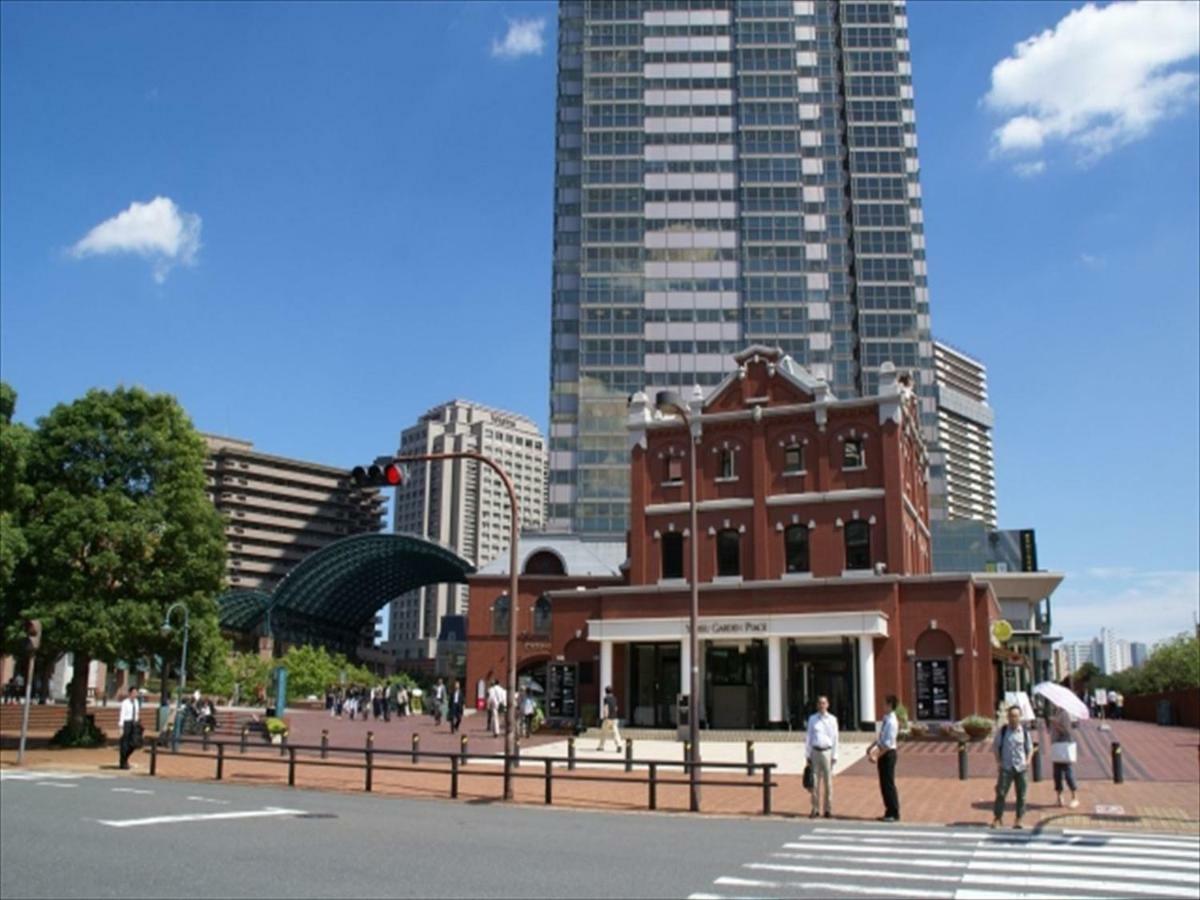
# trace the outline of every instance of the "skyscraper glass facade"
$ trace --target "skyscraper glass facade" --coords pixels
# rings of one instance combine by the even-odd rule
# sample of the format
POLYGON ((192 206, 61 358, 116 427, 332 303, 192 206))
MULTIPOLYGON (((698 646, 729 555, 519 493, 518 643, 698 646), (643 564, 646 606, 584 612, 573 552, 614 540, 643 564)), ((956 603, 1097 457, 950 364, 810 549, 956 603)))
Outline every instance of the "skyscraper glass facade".
POLYGON ((649 387, 715 385, 733 365, 731 354, 755 341, 778 347, 830 383, 839 398, 876 391, 879 366, 887 361, 916 372, 931 430, 933 369, 906 10, 894 0, 562 0, 559 8, 549 527, 589 533, 623 532, 627 516, 626 404, 630 393, 649 387))

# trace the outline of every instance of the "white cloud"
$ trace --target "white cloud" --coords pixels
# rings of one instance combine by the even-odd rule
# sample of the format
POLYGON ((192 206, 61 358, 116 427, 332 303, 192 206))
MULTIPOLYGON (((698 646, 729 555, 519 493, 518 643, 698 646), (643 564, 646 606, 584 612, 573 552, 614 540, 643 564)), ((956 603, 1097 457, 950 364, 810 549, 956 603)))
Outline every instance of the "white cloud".
POLYGON ((71 255, 78 259, 90 256, 131 253, 142 256, 152 261, 155 281, 162 283, 171 269, 177 264, 193 265, 199 251, 202 222, 199 215, 182 211, 170 198, 159 196, 146 203, 134 202, 125 210, 95 226, 71 248, 71 255))
POLYGON ((994 131, 994 154, 1038 151, 1051 141, 1061 141, 1074 150, 1082 163, 1091 162, 1120 146, 1146 136, 1159 121, 1184 110, 1195 101, 1200 80, 1195 71, 1178 68, 1200 54, 1200 14, 1194 0, 1144 0, 1140 2, 1120 2, 1101 7, 1090 3, 1067 14, 1057 25, 1016 45, 1013 54, 995 65, 985 105, 1009 118, 994 131))
POLYGON ((1090 268, 1101 268, 1105 265, 1105 261, 1103 257, 1099 257, 1085 252, 1081 252, 1079 257, 1080 261, 1086 266, 1090 268))
POLYGON ((1044 160, 1035 160, 1037 161, 1017 163, 1013 168, 1015 173, 1020 177, 1025 178, 1033 178, 1043 173, 1046 168, 1046 164, 1044 160))
POLYGON ((1082 572, 1068 573, 1062 585, 1051 598, 1053 631, 1069 640, 1096 637, 1101 627, 1109 627, 1121 638, 1151 643, 1190 629, 1200 601, 1200 571, 1141 571, 1128 567, 1114 566, 1090 568, 1082 572))
POLYGON ((545 46, 544 33, 546 19, 528 19, 526 20, 509 20, 508 29, 502 40, 493 39, 491 53, 493 57, 509 60, 517 59, 530 55, 542 55, 545 46))

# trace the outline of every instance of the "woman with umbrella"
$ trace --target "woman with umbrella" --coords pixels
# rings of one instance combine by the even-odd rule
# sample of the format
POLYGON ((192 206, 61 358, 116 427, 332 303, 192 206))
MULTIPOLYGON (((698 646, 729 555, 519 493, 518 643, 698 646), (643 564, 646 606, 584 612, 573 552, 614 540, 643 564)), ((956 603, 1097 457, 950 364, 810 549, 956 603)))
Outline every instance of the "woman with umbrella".
POLYGON ((1070 808, 1078 808, 1077 787, 1073 766, 1077 759, 1077 746, 1073 731, 1077 726, 1077 720, 1090 718, 1088 709, 1069 689, 1051 682, 1044 682, 1034 687, 1034 693, 1043 695, 1052 707, 1047 721, 1051 740, 1051 757, 1057 802, 1060 807, 1064 805, 1063 799, 1064 781, 1071 793, 1070 808))

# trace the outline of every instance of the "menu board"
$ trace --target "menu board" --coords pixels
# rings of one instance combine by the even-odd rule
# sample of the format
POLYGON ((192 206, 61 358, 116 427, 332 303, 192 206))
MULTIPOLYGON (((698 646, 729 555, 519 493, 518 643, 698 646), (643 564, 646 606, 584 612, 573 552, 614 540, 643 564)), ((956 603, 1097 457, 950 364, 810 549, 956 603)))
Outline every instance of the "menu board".
POLYGON ((947 720, 951 718, 950 693, 950 660, 916 660, 916 714, 918 719, 947 720))
POLYGON ((547 718, 575 720, 578 716, 577 703, 578 667, 572 663, 552 663, 548 664, 547 707, 547 718))

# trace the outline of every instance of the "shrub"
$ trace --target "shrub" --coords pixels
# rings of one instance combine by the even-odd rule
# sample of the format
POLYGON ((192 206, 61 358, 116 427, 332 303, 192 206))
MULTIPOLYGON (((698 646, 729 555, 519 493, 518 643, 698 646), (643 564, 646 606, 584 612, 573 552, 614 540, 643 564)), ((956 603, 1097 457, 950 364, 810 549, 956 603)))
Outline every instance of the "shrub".
POLYGON ((994 727, 994 723, 992 719, 977 714, 973 714, 961 720, 958 725, 962 730, 972 737, 977 736, 985 737, 991 734, 994 727))
POLYGON ((274 734, 286 735, 289 729, 286 723, 281 719, 274 717, 268 717, 265 721, 264 725, 266 730, 269 735, 276 735, 274 734))
POLYGON ((904 704, 900 703, 895 707, 895 711, 901 729, 905 728, 909 721, 909 712, 904 704))
POLYGON ((106 745, 107 735, 95 725, 90 715, 81 729, 73 730, 69 723, 61 728, 51 739, 51 744, 58 747, 67 748, 82 748, 101 747, 106 745))

